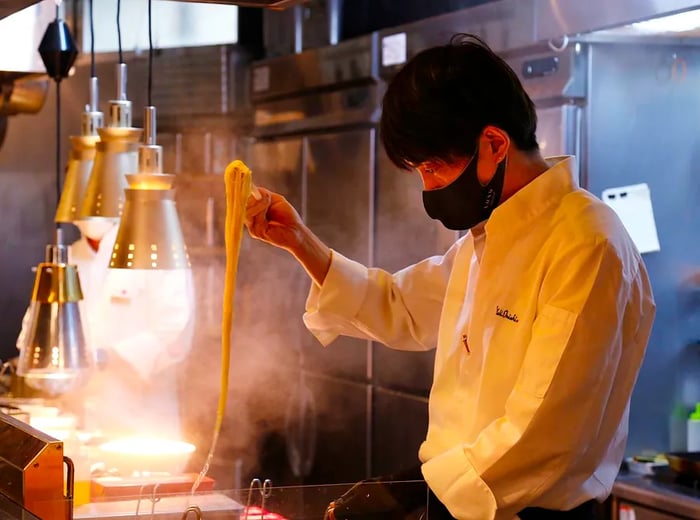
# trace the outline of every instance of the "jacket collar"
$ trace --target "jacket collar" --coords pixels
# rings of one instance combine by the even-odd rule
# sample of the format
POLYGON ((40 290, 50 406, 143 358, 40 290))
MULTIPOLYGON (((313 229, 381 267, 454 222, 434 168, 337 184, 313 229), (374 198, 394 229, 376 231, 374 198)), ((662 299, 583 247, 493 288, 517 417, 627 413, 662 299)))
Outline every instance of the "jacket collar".
POLYGON ((527 226, 531 221, 546 211, 553 205, 559 203, 565 195, 579 189, 577 165, 573 156, 558 156, 545 159, 550 167, 496 208, 486 223, 485 230, 487 236, 507 236, 519 231, 523 226, 527 226))

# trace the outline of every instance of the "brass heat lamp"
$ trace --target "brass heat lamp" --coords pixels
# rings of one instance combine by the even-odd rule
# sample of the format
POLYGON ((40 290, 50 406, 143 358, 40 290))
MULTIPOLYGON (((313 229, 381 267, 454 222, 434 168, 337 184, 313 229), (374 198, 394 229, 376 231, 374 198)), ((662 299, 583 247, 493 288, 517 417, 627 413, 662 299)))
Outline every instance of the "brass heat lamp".
POLYGON ((80 211, 80 220, 99 219, 116 223, 121 216, 124 204, 124 191, 128 186, 125 173, 136 171, 138 164, 138 143, 142 133, 142 129, 132 127, 131 102, 126 99, 126 64, 120 62, 117 66, 117 98, 109 101, 109 122, 107 127, 97 129, 100 139, 96 144, 96 152, 93 166, 80 211))
MULTIPOLYGON (((38 265, 27 319, 19 342, 20 352, 17 373, 30 386, 53 395, 61 393, 73 388, 84 381, 90 363, 80 314, 79 301, 83 298, 76 266, 68 265, 67 248, 63 243, 60 224, 56 224, 55 243, 47 246, 45 261, 38 265)), ((59 18, 59 8, 57 7, 55 20, 49 24, 40 44, 39 51, 48 73, 56 82, 56 162, 57 200, 60 195, 60 81, 66 77, 77 56, 77 48, 65 22, 59 18)))
POLYGON ((138 149, 138 173, 126 175, 129 185, 125 192, 125 204, 110 263, 110 268, 143 269, 185 269, 190 267, 189 258, 184 241, 175 204, 173 183, 176 176, 162 173, 162 147, 155 144, 156 126, 156 108, 148 105, 145 109, 144 121, 145 143, 138 149))
POLYGON ((81 124, 81 135, 70 137, 72 146, 66 171, 64 186, 55 216, 55 221, 71 223, 80 220, 81 207, 93 167, 96 151, 96 146, 99 141, 98 129, 103 126, 103 114, 97 109, 98 99, 98 78, 93 76, 90 80, 90 102, 82 113, 81 124))

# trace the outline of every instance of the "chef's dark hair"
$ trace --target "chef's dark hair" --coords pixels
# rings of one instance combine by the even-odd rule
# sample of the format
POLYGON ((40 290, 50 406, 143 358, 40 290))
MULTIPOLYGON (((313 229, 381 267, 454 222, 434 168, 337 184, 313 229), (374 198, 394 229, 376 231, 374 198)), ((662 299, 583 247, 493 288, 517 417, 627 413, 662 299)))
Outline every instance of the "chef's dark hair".
POLYGON ((534 105, 513 70, 478 37, 467 34, 454 35, 449 44, 428 49, 416 55, 399 71, 390 83, 384 97, 380 128, 381 137, 388 156, 393 163, 403 169, 409 169, 425 161, 439 159, 447 160, 472 155, 479 136, 487 125, 498 127, 507 133, 515 147, 524 151, 537 150, 536 131, 537 118, 534 105))

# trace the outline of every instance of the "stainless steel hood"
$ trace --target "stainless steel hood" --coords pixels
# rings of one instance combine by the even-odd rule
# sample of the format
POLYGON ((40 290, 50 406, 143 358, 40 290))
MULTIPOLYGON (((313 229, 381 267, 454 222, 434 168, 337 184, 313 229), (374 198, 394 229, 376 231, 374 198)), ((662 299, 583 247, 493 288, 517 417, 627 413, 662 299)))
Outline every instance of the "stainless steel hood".
POLYGON ((41 2, 34 0, 9 0, 0 2, 0 146, 3 140, 7 126, 6 117, 22 113, 36 113, 43 107, 49 83, 44 66, 38 51, 39 44, 46 28, 55 15, 55 2, 45 0, 41 2))
POLYGON ((14 13, 39 2, 39 0, 6 0, 0 3, 0 20, 14 13))
POLYGON ((257 7, 278 10, 280 10, 300 4, 304 3, 308 0, 174 0, 178 1, 200 3, 207 3, 231 5, 235 5, 247 7, 257 7))

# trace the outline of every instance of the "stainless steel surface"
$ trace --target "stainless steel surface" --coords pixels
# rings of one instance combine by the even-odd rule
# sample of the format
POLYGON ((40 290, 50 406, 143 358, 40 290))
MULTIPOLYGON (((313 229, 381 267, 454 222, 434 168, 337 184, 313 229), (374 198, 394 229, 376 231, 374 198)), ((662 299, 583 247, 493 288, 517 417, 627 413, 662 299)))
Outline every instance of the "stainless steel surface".
POLYGON ((26 8, 39 2, 41 0, 4 0, 0 5, 0 19, 4 18, 13 14, 16 12, 26 8))
POLYGON ((63 443, 6 414, 0 413, 0 493, 42 519, 69 519, 69 504, 64 498, 64 468, 63 443))
POLYGON ((655 324, 635 387, 630 410, 627 454, 636 454, 652 445, 664 450, 669 444, 669 422, 675 397, 674 387, 698 381, 697 370, 688 371, 682 378, 682 362, 688 363, 683 354, 690 338, 695 338, 698 327, 698 302, 695 290, 683 286, 684 273, 695 273, 700 251, 694 226, 700 217, 698 177, 696 171, 698 152, 695 114, 700 112, 700 99, 693 74, 700 66, 700 51, 699 47, 656 45, 591 44, 588 95, 590 101, 585 108, 584 158, 588 161, 588 189, 598 197, 607 188, 645 183, 649 186, 655 224, 662 250, 643 256, 653 286, 657 309, 655 324), (687 66, 687 77, 673 72, 681 61, 687 66), (658 385, 658 381, 668 381, 668 385, 658 385))
POLYGON ((578 162, 580 184, 585 187, 587 182, 587 174, 582 156, 582 140, 586 130, 584 126, 583 108, 587 102, 589 47, 581 43, 569 44, 564 50, 555 51, 544 45, 533 48, 505 53, 505 59, 517 74, 523 86, 536 105, 538 118, 537 137, 542 153, 546 156, 575 155, 578 162))
POLYGON ((90 111, 94 112, 98 110, 98 103, 99 99, 98 90, 98 77, 91 77, 90 80, 90 106, 89 104, 90 111))
MULTIPOLYGON (((116 76, 117 88, 117 93, 116 100, 126 100, 127 84, 127 65, 124 63, 118 63, 116 66, 117 72, 116 76)), ((126 124, 121 126, 131 126, 126 124)))
POLYGON ((537 140, 544 156, 573 155, 579 156, 580 152, 582 129, 582 108, 573 104, 566 104, 537 110, 538 120, 537 140))
MULTIPOLYGON (((250 56, 242 49, 234 44, 173 49, 161 49, 154 58, 152 64, 154 81, 152 95, 152 104, 158 108, 159 127, 162 129, 175 124, 186 129, 196 125, 198 121, 193 121, 192 116, 209 116, 208 126, 227 124, 233 125, 249 111, 249 100, 250 56), (225 114, 229 118, 220 118, 225 114)), ((137 60, 131 66, 132 78, 147 77, 147 60, 137 60)))
POLYGON ((253 68, 252 95, 255 106, 254 120, 256 137, 266 137, 307 132, 317 130, 375 124, 379 118, 379 110, 382 87, 378 84, 377 67, 376 39, 373 35, 345 42, 334 47, 306 51, 301 54, 272 59, 255 63, 253 68))
POLYGON ((370 35, 343 42, 335 46, 305 51, 300 54, 281 57, 255 62, 252 68, 252 95, 254 104, 262 101, 332 87, 336 89, 358 83, 371 83, 377 81, 377 45, 376 35, 370 35))
POLYGON ((566 102, 571 102, 585 97, 587 80, 587 47, 582 44, 572 44, 562 51, 554 51, 545 46, 518 52, 504 53, 504 57, 510 66, 517 74, 529 96, 539 105, 554 105, 566 102))
MULTIPOLYGON (((400 26, 379 31, 380 49, 385 37, 400 33, 406 33, 406 59, 410 58, 426 48, 447 43, 452 35, 465 32, 475 34, 485 39, 495 51, 500 52, 534 46, 549 42, 556 44, 563 35, 570 36, 623 25, 642 20, 700 7, 698 0, 623 0, 612 3, 606 0, 590 0, 584 3, 577 0, 499 0, 400 26)), ((384 66, 382 62, 381 72, 383 76, 392 76, 401 64, 384 66)))
POLYGON ((110 268, 157 269, 181 269, 190 267, 189 256, 186 250, 174 199, 174 192, 171 188, 175 175, 151 173, 140 173, 135 175, 126 175, 130 185, 126 190, 126 200, 110 263, 110 268))
POLYGON ((700 518, 700 496, 689 496, 681 486, 676 487, 656 482, 648 478, 637 476, 624 476, 617 479, 613 487, 612 493, 615 498, 636 505, 646 506, 660 512, 664 512, 679 518, 695 519, 700 518))
POLYGON ((144 108, 144 119, 143 123, 144 127, 144 134, 143 143, 147 145, 156 145, 156 108, 153 106, 149 106, 144 108))
POLYGON ((379 122, 380 112, 378 105, 381 96, 380 87, 376 85, 369 85, 350 88, 341 91, 312 94, 294 99, 284 99, 256 105, 255 116, 255 129, 252 134, 259 138, 308 132, 314 130, 369 125, 379 122))
POLYGON ((109 101, 109 114, 108 127, 130 128, 132 124, 132 103, 127 98, 126 92, 127 78, 127 65, 124 63, 118 63, 116 66, 116 97, 109 101))
POLYGON ((540 0, 534 2, 534 18, 536 22, 534 34, 534 39, 538 41, 545 41, 565 34, 571 35, 623 25, 660 16, 666 14, 676 13, 700 7, 698 0, 618 0, 614 2, 609 2, 605 0, 589 0, 585 4, 576 0, 540 0))

